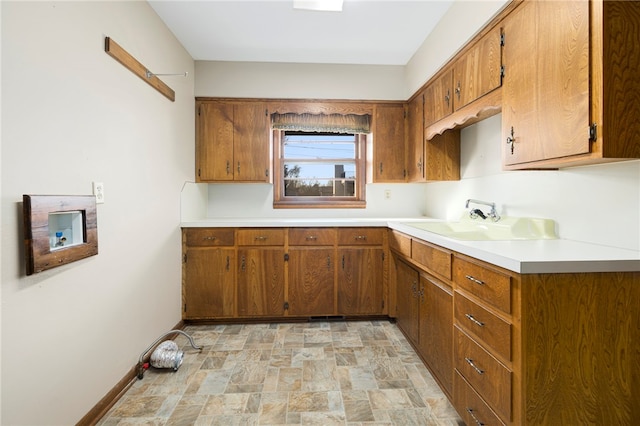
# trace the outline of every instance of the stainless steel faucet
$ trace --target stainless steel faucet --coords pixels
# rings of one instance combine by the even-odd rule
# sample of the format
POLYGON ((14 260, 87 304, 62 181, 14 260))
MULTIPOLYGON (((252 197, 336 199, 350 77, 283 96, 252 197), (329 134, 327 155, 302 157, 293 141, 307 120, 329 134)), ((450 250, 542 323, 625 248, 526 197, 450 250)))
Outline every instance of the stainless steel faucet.
POLYGON ((469 203, 479 204, 489 206, 491 209, 489 213, 485 215, 480 209, 472 209, 470 212, 470 217, 473 218, 481 217, 485 220, 488 216, 494 222, 500 221, 500 216, 498 215, 496 210, 495 203, 491 202, 488 202, 480 200, 472 199, 468 199, 465 204, 465 208, 469 208, 469 203))

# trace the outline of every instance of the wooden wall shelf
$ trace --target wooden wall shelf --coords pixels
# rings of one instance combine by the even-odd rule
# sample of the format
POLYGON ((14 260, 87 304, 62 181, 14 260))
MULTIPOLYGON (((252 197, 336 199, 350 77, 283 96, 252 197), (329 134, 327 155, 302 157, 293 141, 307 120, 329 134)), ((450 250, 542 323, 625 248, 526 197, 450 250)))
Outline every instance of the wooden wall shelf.
POLYGON ((147 68, 109 37, 105 37, 105 52, 115 59, 132 72, 154 88, 170 100, 175 102, 175 92, 154 74, 150 72, 147 68))

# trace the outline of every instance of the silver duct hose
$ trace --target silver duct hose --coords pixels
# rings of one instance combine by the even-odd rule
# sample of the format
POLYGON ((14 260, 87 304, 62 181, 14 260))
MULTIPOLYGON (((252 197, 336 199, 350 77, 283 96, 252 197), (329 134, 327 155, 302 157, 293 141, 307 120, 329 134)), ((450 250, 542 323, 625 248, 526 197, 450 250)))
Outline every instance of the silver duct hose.
MULTIPOLYGON (((152 354, 151 357, 151 365, 157 368, 173 368, 175 372, 178 369, 182 362, 183 356, 183 352, 178 350, 177 344, 171 339, 160 344, 152 354)), ((172 334, 178 333, 184 335, 188 339, 190 344, 193 348, 201 351, 202 347, 196 345, 191 336, 182 330, 172 330, 163 334, 157 339, 140 355, 137 367, 138 374, 137 375, 138 379, 142 380, 144 373, 144 359, 145 355, 165 337, 172 334)))

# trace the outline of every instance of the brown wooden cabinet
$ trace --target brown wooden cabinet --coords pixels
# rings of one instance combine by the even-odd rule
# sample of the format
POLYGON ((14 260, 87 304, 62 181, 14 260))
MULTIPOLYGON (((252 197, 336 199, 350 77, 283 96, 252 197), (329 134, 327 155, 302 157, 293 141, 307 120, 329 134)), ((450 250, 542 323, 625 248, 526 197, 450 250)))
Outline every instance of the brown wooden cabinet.
POLYGON ((338 313, 342 315, 358 315, 362 314, 377 315, 382 314, 384 309, 383 286, 383 276, 385 252, 382 248, 338 248, 338 259, 340 263, 338 267, 338 313))
POLYGON ((270 126, 268 110, 266 103, 257 101, 245 102, 218 100, 196 100, 196 181, 201 182, 269 182, 269 130, 270 126))
POLYGON ((405 108, 404 103, 376 104, 373 120, 374 121, 373 140, 373 182, 406 182, 406 171, 405 122, 405 108))
POLYGON ((416 346, 419 341, 419 326, 420 322, 419 313, 419 275, 418 271, 401 260, 396 261, 396 293, 397 314, 396 318, 398 326, 405 334, 410 341, 416 346))
POLYGON ((239 317, 284 316, 285 304, 285 279, 284 264, 285 260, 284 239, 284 229, 239 229, 237 233, 238 246, 237 281, 238 295, 237 300, 239 317))
MULTIPOLYGON (((477 41, 465 47, 465 51, 443 70, 438 77, 425 87, 425 95, 424 120, 425 126, 429 126, 487 94, 501 85, 501 68, 502 64, 501 45, 501 33, 499 27, 494 27, 477 41)), ((465 118, 461 118, 459 125, 464 123, 465 118)))
POLYGON ((419 348, 425 362, 434 374, 447 395, 453 394, 453 296, 451 287, 447 284, 429 274, 421 274, 420 280, 419 335, 419 348))
POLYGON ((387 273, 385 238, 385 228, 340 228, 337 251, 339 264, 337 268, 338 298, 338 315, 379 315, 385 313, 385 277, 387 273))
POLYGON ((336 230, 332 228, 292 228, 288 230, 289 240, 288 263, 288 290, 287 294, 288 306, 288 314, 294 316, 326 316, 335 314, 335 258, 336 230))
POLYGON ((410 98, 407 107, 407 118, 406 122, 407 144, 407 182, 423 182, 426 180, 425 171, 425 159, 424 128, 424 105, 425 99, 424 90, 410 98))
POLYGON ((640 80, 632 70, 640 69, 640 9, 637 2, 619 1, 590 1, 544 2, 526 1, 504 19, 505 44, 504 49, 505 71, 503 93, 503 165, 505 169, 554 168, 640 157, 640 121, 636 120, 640 113, 640 80))
POLYGON ((388 270, 386 228, 334 227, 296 228, 188 228, 183 230, 183 287, 184 319, 195 320, 233 318, 278 318, 344 315, 349 316, 381 316, 387 314, 388 270))
POLYGON ((183 307, 183 318, 188 319, 207 318, 213 315, 222 318, 227 318, 235 316, 235 265, 234 234, 232 229, 188 229, 183 232, 183 260, 184 264, 183 307))

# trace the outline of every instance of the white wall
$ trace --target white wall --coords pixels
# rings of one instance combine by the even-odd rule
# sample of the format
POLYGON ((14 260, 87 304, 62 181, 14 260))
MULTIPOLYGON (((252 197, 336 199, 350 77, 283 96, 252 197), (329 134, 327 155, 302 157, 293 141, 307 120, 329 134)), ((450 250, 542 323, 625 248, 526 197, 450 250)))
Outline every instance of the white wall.
POLYGON ((184 181, 193 179, 194 97, 192 77, 163 78, 176 92, 176 103, 168 100, 104 52, 104 35, 111 37, 151 70, 160 73, 188 71, 193 77, 193 61, 146 2, 2 2, 2 11, 2 299, 2 425, 68 425, 78 422, 136 363, 141 352, 160 335, 181 321, 180 192, 184 181), (22 194, 90 194, 92 180, 105 184, 105 203, 97 206, 99 255, 27 277, 25 273, 22 220, 22 194))

